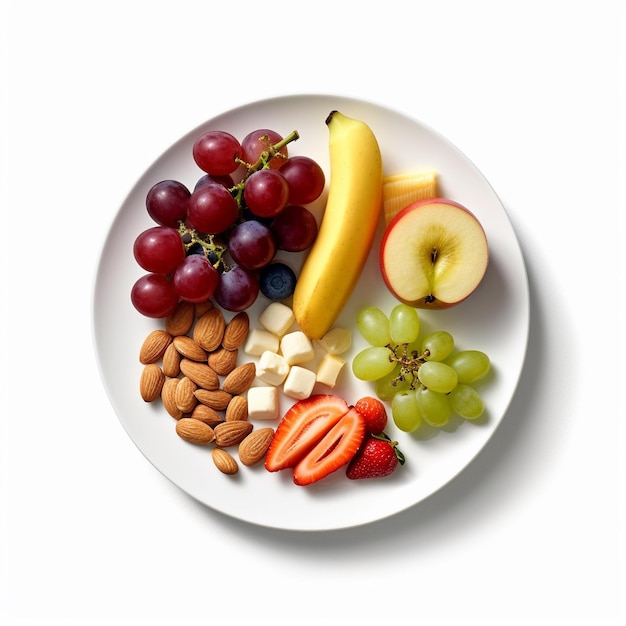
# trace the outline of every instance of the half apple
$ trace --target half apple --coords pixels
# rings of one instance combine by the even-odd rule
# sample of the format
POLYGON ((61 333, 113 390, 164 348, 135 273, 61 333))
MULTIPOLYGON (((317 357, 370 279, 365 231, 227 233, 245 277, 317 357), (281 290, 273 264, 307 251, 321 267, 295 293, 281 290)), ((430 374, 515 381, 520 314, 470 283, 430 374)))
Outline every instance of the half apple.
POLYGON ((473 213, 461 204, 445 198, 423 200, 410 204, 397 214, 386 228, 381 244, 379 261, 383 279, 390 292, 401 302, 423 309, 442 309, 452 307, 463 301, 475 291, 485 275, 489 258, 487 239, 482 225, 473 213))

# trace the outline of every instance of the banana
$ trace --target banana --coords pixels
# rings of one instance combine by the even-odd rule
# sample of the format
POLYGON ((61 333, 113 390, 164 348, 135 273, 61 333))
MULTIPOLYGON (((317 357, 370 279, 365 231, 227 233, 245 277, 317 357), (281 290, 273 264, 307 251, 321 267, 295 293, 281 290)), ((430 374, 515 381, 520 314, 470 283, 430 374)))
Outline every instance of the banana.
POLYGON ((326 120, 329 132, 330 177, 327 204, 316 239, 302 266, 293 295, 293 313, 302 331, 311 339, 319 339, 329 330, 343 309, 355 287, 371 249, 381 213, 382 203, 383 170, 381 152, 375 135, 365 123, 333 110, 326 120))

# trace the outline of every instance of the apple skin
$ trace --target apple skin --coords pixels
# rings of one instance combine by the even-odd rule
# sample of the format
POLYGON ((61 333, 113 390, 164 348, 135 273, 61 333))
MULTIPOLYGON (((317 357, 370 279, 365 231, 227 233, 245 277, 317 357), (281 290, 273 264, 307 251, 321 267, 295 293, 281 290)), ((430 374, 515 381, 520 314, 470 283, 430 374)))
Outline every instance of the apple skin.
MULTIPOLYGON (((471 211, 459 203, 446 198, 439 197, 417 201, 402 209, 393 219, 385 229, 380 247, 379 258, 380 271, 387 287, 394 297, 401 302, 420 309, 440 310, 454 307, 469 297, 479 285, 485 275, 489 260, 489 253, 486 235, 480 222, 471 211), (429 279, 427 275, 434 272, 437 261, 433 264, 424 260, 420 263, 407 261, 414 251, 419 249, 419 243, 424 241, 424 233, 415 229, 415 223, 422 221, 417 212, 427 210, 431 213, 430 223, 436 222, 435 211, 440 209, 452 217, 453 223, 458 222, 458 232, 450 231, 465 246, 460 258, 453 259, 453 265, 457 270, 444 280, 447 285, 455 285, 452 298, 438 297, 438 293, 445 290, 438 288, 437 281, 429 279), (421 274, 422 286, 418 294, 413 288, 406 289, 416 276, 421 274), (411 273, 411 278, 406 276, 407 270, 402 270, 403 276, 398 277, 398 271, 392 267, 405 264, 411 273), (461 270, 461 266, 467 268, 466 261, 471 261, 470 271, 461 270)), ((439 262, 452 259, 454 252, 443 241, 439 252, 439 262)), ((421 252, 422 259, 427 256, 428 252, 421 252)), ((428 225, 428 219, 423 222, 428 225)))

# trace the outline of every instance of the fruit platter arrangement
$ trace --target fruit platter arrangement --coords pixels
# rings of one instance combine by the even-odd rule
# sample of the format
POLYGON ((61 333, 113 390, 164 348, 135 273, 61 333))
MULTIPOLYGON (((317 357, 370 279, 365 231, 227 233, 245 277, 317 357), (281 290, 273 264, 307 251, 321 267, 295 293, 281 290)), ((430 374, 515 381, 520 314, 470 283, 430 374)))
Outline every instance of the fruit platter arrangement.
POLYGON ((461 472, 490 439, 511 401, 524 362, 528 329, 528 289, 522 255, 505 212, 485 178, 456 148, 429 128, 383 107, 337 96, 293 96, 254 103, 214 118, 179 141, 149 168, 127 198, 105 242, 94 291, 94 331, 101 372, 111 401, 131 438, 158 470, 192 497, 227 515, 262 525, 295 530, 321 530, 348 527, 387 517, 422 501, 461 472))

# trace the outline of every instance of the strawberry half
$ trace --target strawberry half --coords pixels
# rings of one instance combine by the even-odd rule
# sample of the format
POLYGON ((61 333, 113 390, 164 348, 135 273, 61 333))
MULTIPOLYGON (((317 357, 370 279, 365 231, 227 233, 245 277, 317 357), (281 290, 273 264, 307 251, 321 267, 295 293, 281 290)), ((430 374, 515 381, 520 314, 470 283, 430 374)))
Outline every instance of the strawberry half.
POLYGON ((405 459, 403 455, 397 447, 397 442, 391 441, 385 433, 368 437, 349 464, 346 473, 348 478, 354 480, 358 479, 375 478, 387 476, 395 471, 398 465, 404 465, 405 459))
POLYGON ((330 394, 318 394, 297 402, 288 410, 278 425, 265 457, 265 466, 268 471, 273 472, 295 466, 328 432, 349 410, 348 404, 340 397, 330 394))
POLYGON ((309 485, 320 480, 341 467, 349 463, 357 452, 363 440, 365 433, 365 424, 363 418, 355 408, 350 408, 303 459, 295 466, 293 476, 294 483, 302 486, 309 485))

